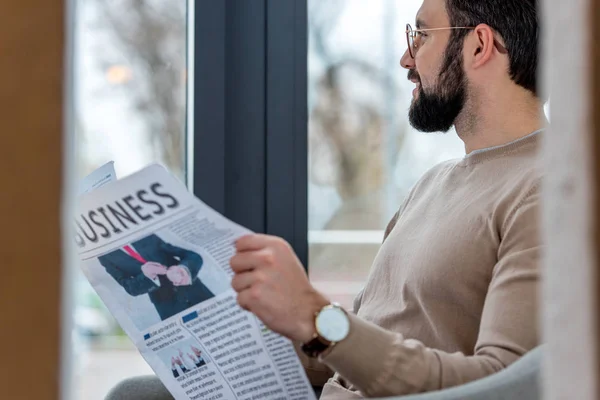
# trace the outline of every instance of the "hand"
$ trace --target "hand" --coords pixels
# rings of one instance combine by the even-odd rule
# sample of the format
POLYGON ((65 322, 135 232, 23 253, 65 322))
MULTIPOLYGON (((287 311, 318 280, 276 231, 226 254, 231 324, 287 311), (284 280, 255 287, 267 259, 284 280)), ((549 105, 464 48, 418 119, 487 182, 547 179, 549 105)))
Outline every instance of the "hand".
POLYGON ((191 348, 195 355, 199 357, 201 356, 201 351, 197 348, 195 346, 191 346, 191 348))
POLYGON ((181 359, 178 357, 176 358, 175 359, 175 363, 180 366, 182 366, 182 364, 183 364, 181 359))
POLYGON ((183 266, 179 265, 175 265, 168 268, 166 275, 168 279, 172 282, 174 286, 178 286, 189 285, 191 284, 191 277, 187 268, 183 266))
POLYGON ((253 313, 270 329, 291 339, 304 343, 312 339, 315 333, 314 317, 316 312, 331 303, 313 288, 301 264, 290 245, 282 239, 273 236, 253 234, 240 238, 236 243, 237 252, 230 260, 231 267, 235 274, 231 283, 233 288, 238 294, 237 300, 241 307, 253 313))
POLYGON ((171 359, 171 368, 174 369, 175 367, 175 360, 173 356, 171 359))
POLYGON ((167 273, 167 268, 163 265, 159 263, 155 262, 146 262, 141 268, 142 272, 147 278, 152 279, 156 279, 158 275, 163 275, 167 273))

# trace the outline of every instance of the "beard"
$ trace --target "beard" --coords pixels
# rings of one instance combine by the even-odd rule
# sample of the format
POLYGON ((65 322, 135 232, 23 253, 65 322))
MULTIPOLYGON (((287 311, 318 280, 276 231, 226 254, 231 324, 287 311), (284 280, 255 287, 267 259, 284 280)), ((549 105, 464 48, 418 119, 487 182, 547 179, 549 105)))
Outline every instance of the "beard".
MULTIPOLYGON (((409 112, 409 121, 412 127, 422 132, 446 132, 451 129, 457 118, 464 108, 467 97, 467 86, 466 75, 462 66, 461 47, 449 45, 445 53, 443 66, 437 82, 432 89, 425 90, 421 83, 419 87, 418 96, 412 101, 409 112)), ((420 84, 421 80, 416 70, 409 70, 408 79, 417 78, 420 84)))

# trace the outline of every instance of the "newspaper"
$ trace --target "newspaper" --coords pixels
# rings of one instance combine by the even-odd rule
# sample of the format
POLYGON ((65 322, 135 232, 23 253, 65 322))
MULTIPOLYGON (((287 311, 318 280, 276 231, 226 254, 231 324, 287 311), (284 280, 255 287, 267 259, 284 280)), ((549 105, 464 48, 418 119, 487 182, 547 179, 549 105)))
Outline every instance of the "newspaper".
POLYGON ((83 179, 80 183, 79 191, 78 191, 80 195, 89 192, 116 180, 116 175, 114 167, 114 162, 110 161, 95 170, 90 174, 83 179))
POLYGON ((239 307, 230 284, 233 273, 228 262, 235 252, 234 241, 251 231, 230 221, 190 194, 184 185, 159 165, 152 165, 133 175, 113 182, 114 170, 111 163, 86 182, 96 188, 81 196, 75 218, 75 240, 84 274, 114 317, 167 388, 176 399, 315 399, 314 393, 291 341, 271 331, 252 314, 239 307))

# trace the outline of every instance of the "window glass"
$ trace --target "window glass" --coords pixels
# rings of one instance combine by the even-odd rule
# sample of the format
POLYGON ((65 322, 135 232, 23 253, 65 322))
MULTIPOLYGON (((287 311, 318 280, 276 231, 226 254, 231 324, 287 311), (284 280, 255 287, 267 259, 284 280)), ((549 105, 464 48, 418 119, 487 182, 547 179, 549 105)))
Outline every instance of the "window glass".
POLYGON ((314 285, 335 300, 349 307, 355 295, 361 289, 383 237, 384 229, 410 189, 424 172, 439 162, 464 155, 463 144, 453 131, 443 134, 423 134, 412 129, 408 122, 408 112, 414 84, 407 80, 407 71, 401 68, 399 62, 406 48, 405 24, 413 22, 423 0, 328 0, 309 0, 309 93, 309 274, 314 285))
MULTIPOLYGON (((106 1, 76 1, 74 106, 77 177, 81 178, 108 161, 114 161, 117 176, 122 177, 136 171, 152 162, 160 162, 184 181, 186 172, 185 148, 186 138, 186 31, 187 23, 186 2, 182 0, 171 1, 153 0, 142 1, 130 0, 106 1)), ((105 308, 76 265, 75 277, 74 360, 74 398, 91 400, 104 398, 109 389, 125 377, 151 373, 151 370, 105 308)))

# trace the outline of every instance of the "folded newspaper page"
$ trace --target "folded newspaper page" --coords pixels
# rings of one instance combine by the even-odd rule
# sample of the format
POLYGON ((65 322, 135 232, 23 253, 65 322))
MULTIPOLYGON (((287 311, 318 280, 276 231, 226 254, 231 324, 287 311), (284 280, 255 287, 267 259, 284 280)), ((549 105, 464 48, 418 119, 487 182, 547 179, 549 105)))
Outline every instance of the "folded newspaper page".
POLYGON ((251 231, 232 222, 216 212, 188 192, 185 186, 161 166, 152 165, 135 174, 108 184, 100 171, 91 182, 105 182, 81 196, 75 218, 75 240, 84 273, 102 300, 175 399, 316 399, 291 341, 271 331, 252 314, 237 306, 236 295, 230 285, 232 274, 229 261, 235 252, 234 241, 251 231))
POLYGON ((83 179, 80 183, 78 194, 82 194, 87 193, 116 180, 116 175, 114 167, 114 162, 110 161, 95 170, 83 179))

